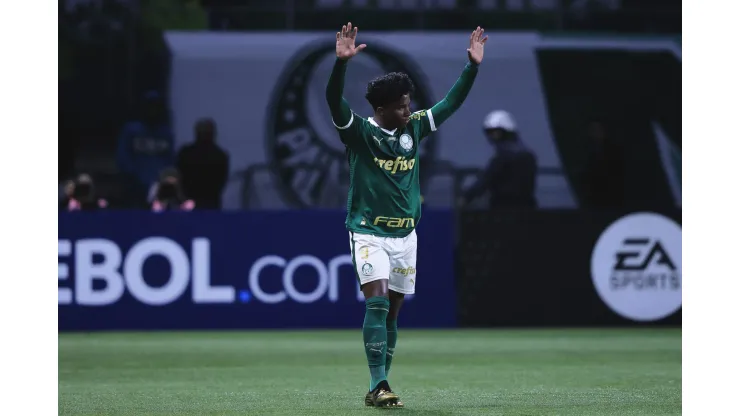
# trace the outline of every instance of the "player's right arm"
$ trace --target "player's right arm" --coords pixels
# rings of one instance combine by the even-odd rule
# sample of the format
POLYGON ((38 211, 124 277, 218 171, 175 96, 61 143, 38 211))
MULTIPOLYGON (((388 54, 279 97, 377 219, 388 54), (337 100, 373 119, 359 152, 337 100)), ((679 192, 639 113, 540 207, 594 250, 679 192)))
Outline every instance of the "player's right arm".
POLYGON ((343 90, 347 61, 337 58, 328 82, 326 92, 326 99, 330 109, 332 120, 336 128, 340 130, 344 130, 350 127, 354 117, 348 103, 343 96, 343 90))
POLYGON ((360 124, 355 122, 355 117, 343 95, 343 89, 346 70, 348 60, 366 47, 365 43, 355 47, 355 41, 357 34, 357 27, 353 28, 351 23, 347 23, 336 35, 336 53, 337 57, 327 85, 326 93, 326 97, 330 110, 333 123, 340 133, 340 137, 345 144, 347 144, 347 140, 351 135, 353 124, 356 126, 360 124))

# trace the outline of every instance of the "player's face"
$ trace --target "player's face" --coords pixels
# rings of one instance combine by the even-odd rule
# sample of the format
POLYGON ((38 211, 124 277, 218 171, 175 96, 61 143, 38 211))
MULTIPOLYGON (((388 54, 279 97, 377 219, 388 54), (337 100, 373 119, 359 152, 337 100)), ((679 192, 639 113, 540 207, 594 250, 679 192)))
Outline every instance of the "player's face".
POLYGON ((399 128, 405 126, 408 122, 411 114, 410 107, 411 100, 409 94, 405 94, 400 99, 395 102, 390 104, 383 108, 383 116, 385 124, 391 128, 399 128))

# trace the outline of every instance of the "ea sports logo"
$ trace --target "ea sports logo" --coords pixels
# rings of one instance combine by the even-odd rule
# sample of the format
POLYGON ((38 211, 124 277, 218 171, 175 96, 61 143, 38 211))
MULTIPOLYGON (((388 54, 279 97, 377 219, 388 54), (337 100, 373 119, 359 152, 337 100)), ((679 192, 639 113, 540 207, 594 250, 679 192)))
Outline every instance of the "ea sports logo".
POLYGON ((623 317, 637 321, 655 321, 669 316, 678 310, 682 305, 681 240, 681 227, 670 219, 661 215, 650 213, 637 213, 623 217, 610 225, 601 235, 594 248, 591 261, 591 274, 597 292, 606 305, 623 317))
MULTIPOLYGON (((285 201, 296 207, 342 207, 346 205, 349 175, 346 151, 334 127, 325 97, 326 86, 335 58, 335 42, 321 42, 314 45, 307 45, 295 56, 291 58, 277 84, 267 110, 266 143, 265 147, 273 176, 285 201)), ((364 97, 366 83, 373 78, 388 72, 406 72, 416 86, 412 102, 413 108, 426 109, 433 105, 427 84, 422 74, 402 52, 384 47, 382 43, 373 40, 373 46, 351 60, 345 79, 344 94, 353 110, 362 117, 372 116, 372 110, 364 97)), ((425 140, 418 147, 419 163, 432 163, 435 153, 437 140, 425 140)), ((425 186, 430 168, 420 172, 421 189, 423 193, 425 186)), ((400 145, 408 152, 414 146, 410 136, 409 143, 400 145)))

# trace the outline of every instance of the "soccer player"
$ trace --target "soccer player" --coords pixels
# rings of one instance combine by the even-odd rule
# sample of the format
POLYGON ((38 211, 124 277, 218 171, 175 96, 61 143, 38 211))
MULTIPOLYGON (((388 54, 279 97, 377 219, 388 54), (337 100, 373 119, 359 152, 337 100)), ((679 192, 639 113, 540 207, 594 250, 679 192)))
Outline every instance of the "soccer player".
POLYGON ((349 232, 350 247, 356 274, 365 298, 366 309, 363 327, 363 339, 370 372, 370 388, 365 397, 365 405, 380 407, 404 407, 398 395, 392 391, 387 378, 390 370, 397 339, 397 318, 405 295, 415 294, 417 238, 415 228, 421 216, 418 152, 420 142, 449 118, 462 104, 473 84, 483 57, 485 41, 484 30, 479 27, 471 33, 468 50, 468 60, 460 77, 444 98, 430 109, 411 112, 410 103, 415 87, 405 73, 388 73, 369 82, 366 97, 374 110, 374 116, 365 119, 353 112, 342 95, 347 61, 365 48, 365 44, 355 45, 358 29, 348 22, 336 36, 336 59, 327 87, 326 96, 334 124, 345 147, 349 165, 350 181, 345 225, 349 232))

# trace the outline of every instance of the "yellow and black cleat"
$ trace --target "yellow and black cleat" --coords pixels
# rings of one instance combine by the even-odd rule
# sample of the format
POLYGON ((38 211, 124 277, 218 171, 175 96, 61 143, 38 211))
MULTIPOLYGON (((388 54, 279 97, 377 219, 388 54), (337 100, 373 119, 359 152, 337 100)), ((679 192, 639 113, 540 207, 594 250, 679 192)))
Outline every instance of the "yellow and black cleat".
MULTIPOLYGON (((365 406, 372 407, 374 406, 373 397, 373 392, 369 391, 365 396, 364 400, 365 406)), ((387 407, 403 408, 404 407, 403 403, 399 400, 397 400, 393 402, 390 402, 390 405, 385 407, 387 407)))
POLYGON ((374 407, 391 408, 401 408, 404 406, 397 394, 386 390, 381 388, 376 390, 371 393, 372 404, 374 407))

